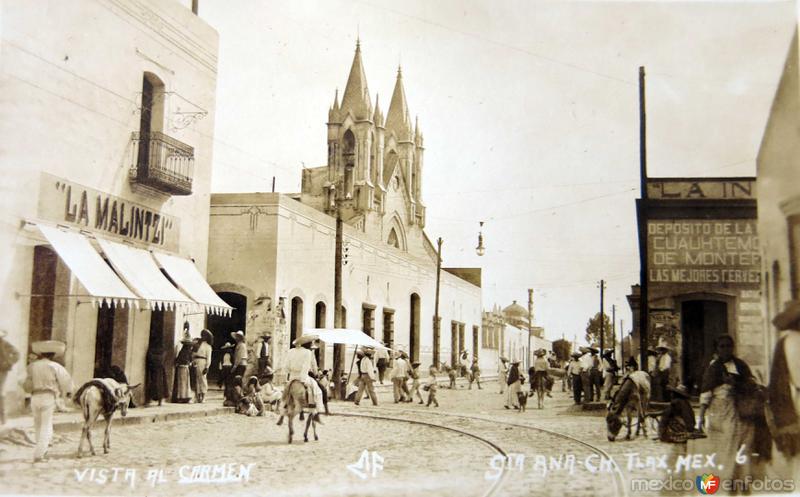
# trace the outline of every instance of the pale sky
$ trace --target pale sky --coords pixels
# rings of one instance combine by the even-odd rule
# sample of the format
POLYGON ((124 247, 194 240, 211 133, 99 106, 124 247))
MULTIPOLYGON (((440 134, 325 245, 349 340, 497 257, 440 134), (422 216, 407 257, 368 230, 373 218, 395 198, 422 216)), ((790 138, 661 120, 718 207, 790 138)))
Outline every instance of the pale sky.
POLYGON ((212 192, 269 191, 275 175, 279 192, 299 192, 302 168, 326 164, 326 120, 336 89, 344 90, 358 35, 371 98, 379 94, 381 108, 387 111, 399 62, 412 119, 418 115, 426 146, 422 189, 427 211, 426 233, 433 240, 442 236, 444 266, 483 268, 483 306, 527 304, 527 288, 534 288, 534 324, 545 327, 547 338, 582 338, 588 318, 599 311, 599 279, 607 280, 606 313, 617 304, 617 317, 629 331, 632 317, 625 296, 638 281, 638 253, 634 199, 639 196, 638 66, 644 65, 647 73, 648 163, 650 176, 755 176, 755 158, 796 20, 794 2, 663 2, 403 1, 258 1, 200 0, 200 15, 220 33, 220 44, 212 192), (475 255, 480 220, 484 221, 485 257, 475 255))

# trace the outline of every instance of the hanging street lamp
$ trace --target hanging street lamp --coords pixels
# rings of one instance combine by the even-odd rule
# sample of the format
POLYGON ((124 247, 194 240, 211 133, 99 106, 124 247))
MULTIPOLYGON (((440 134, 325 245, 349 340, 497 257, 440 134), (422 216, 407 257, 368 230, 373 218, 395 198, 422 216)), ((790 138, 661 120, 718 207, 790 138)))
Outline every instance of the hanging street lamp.
POLYGON ((481 230, 479 230, 478 242, 478 246, 476 248, 476 252, 478 256, 483 256, 485 252, 485 248, 483 243, 483 239, 482 232, 483 221, 481 221, 480 224, 481 230))

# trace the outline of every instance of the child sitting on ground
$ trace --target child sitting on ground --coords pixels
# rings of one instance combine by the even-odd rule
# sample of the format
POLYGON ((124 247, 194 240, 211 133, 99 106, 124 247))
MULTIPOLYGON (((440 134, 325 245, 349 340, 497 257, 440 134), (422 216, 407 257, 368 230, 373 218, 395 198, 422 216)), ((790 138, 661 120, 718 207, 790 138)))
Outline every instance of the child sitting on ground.
POLYGON ((264 405, 260 393, 261 389, 258 378, 255 376, 251 376, 243 390, 244 401, 245 399, 249 405, 244 409, 246 414, 249 416, 255 415, 262 416, 264 415, 264 405), (251 405, 254 408, 250 408, 251 405))
POLYGON ((261 397, 264 403, 273 411, 277 412, 282 396, 282 390, 273 386, 273 382, 274 374, 268 374, 263 377, 264 382, 261 386, 261 397))

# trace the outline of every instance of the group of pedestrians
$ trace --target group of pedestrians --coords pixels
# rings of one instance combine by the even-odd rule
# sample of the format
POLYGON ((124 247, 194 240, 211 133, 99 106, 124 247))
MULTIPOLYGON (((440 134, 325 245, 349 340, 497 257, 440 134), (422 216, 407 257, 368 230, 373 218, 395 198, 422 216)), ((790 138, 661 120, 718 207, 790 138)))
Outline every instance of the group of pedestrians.
POLYGON ((578 351, 572 353, 571 358, 566 365, 566 373, 575 404, 605 401, 610 400, 611 391, 617 380, 617 376, 620 369, 613 355, 613 350, 608 349, 600 356, 600 350, 592 345, 587 347, 579 347, 578 351))
MULTIPOLYGON (((389 377, 393 386, 393 395, 394 403, 413 402, 416 395, 419 404, 425 404, 420 388, 424 388, 428 393, 427 407, 433 404, 438 408, 438 401, 436 395, 437 388, 435 370, 433 366, 429 369, 429 378, 427 383, 423 386, 421 381, 420 362, 410 362, 407 354, 403 351, 398 351, 394 360, 389 377), (411 379, 411 388, 407 383, 411 379)), ((359 405, 365 392, 376 407, 378 403, 377 397, 374 386, 376 380, 383 384, 388 361, 388 354, 387 349, 376 349, 369 347, 362 347, 356 350, 357 388, 354 399, 355 405, 359 405), (376 364, 372 359, 380 353, 376 364)))

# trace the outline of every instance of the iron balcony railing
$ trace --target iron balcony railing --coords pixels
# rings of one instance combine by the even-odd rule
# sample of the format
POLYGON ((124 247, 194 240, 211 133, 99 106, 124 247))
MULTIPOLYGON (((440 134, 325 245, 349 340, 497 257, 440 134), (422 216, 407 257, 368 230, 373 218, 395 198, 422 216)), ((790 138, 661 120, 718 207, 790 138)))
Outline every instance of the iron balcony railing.
POLYGON ((148 133, 132 132, 132 165, 130 171, 130 178, 132 182, 138 183, 172 195, 190 195, 192 191, 192 184, 194 168, 194 148, 160 132, 152 132, 148 133))

